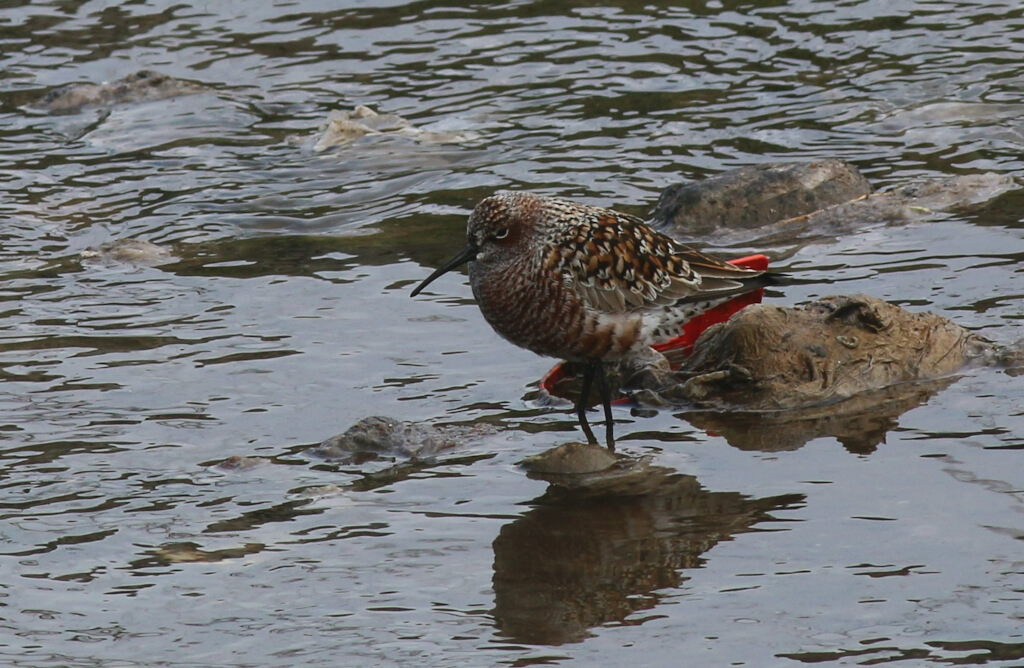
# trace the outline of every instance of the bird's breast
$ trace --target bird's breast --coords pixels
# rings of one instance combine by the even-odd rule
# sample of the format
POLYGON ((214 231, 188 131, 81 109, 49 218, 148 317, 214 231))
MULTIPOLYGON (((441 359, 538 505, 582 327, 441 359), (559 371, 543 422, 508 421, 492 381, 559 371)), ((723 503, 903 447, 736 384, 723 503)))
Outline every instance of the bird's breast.
POLYGON ((469 270, 472 289, 484 317, 497 333, 514 344, 542 355, 574 360, 603 359, 618 359, 627 355, 639 346, 648 344, 643 340, 643 316, 639 313, 603 313, 588 307, 577 291, 561 272, 550 272, 539 262, 536 270, 528 266, 491 267, 479 262, 470 262, 469 270))

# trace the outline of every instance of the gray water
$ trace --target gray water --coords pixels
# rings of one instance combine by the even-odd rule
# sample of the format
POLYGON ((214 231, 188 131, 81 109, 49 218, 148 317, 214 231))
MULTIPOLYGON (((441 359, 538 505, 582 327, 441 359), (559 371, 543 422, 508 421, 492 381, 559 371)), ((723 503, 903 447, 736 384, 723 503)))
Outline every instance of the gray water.
MULTIPOLYGON (((0 280, 0 451, 3 457, 0 581, 0 661, 11 666, 430 666, 1024 665, 1024 407, 1020 379, 996 369, 972 370, 919 404, 841 439, 823 432, 799 447, 740 447, 668 410, 641 417, 618 408, 620 450, 663 467, 664 484, 648 495, 611 502, 537 503, 547 487, 515 466, 522 457, 580 437, 569 411, 537 404, 536 380, 553 364, 501 341, 483 321, 459 273, 435 283, 428 296, 410 300, 410 288, 461 246, 466 216, 476 201, 501 188, 528 189, 645 215, 666 185, 760 162, 836 157, 854 162, 881 190, 924 178, 984 172, 1018 175, 1024 167, 1024 10, 1018 2, 881 0, 681 3, 672 7, 626 2, 590 7, 561 3, 450 5, 434 2, 217 2, 190 4, 150 2, 4 2, 0 8, 0 280), (375 413, 437 424, 487 424, 498 429, 432 462, 389 476, 323 462, 303 450, 375 413), (29 104, 63 83, 111 81, 144 68, 207 85, 207 93, 51 116, 32 111, 29 104), (455 144, 376 135, 321 154, 311 150, 327 113, 360 105, 401 116, 419 128, 465 135, 455 144), (156 267, 82 260, 81 251, 127 237, 171 248, 178 259, 156 267), (235 472, 216 465, 230 456, 267 458, 263 465, 235 472)), ((1000 343, 1022 338, 1024 196, 1013 191, 980 208, 902 225, 867 224, 841 238, 806 246, 722 248, 728 256, 761 249, 804 282, 769 296, 785 306, 836 293, 864 293, 947 317, 1000 343)))

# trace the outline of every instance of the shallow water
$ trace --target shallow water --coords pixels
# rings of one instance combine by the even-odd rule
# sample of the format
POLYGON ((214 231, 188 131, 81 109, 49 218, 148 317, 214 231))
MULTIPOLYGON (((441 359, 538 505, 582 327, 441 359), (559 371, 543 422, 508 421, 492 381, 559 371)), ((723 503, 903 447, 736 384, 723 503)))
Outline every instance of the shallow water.
MULTIPOLYGON (((1024 662, 1024 408, 1020 379, 992 369, 971 371, 921 404, 847 441, 819 435, 800 447, 736 447, 667 410, 648 418, 617 411, 622 450, 663 468, 664 483, 645 495, 613 502, 565 502, 515 466, 522 457, 579 437, 571 414, 535 403, 536 381, 552 363, 502 342, 482 320, 463 277, 447 276, 420 299, 407 297, 412 285, 460 247, 466 215, 476 201, 499 188, 530 189, 645 214, 670 183, 768 161, 838 157, 852 161, 881 189, 918 178, 981 172, 1019 175, 1024 167, 1024 11, 1014 2, 685 2, 669 9, 625 2, 599 7, 519 2, 496 6, 451 6, 433 2, 281 3, 6 3, 0 11, 0 171, 4 184, 0 254, 0 433, 3 461, 0 657, 14 666, 575 665, 738 665, 1017 664, 1024 662), (304 450, 372 413, 431 423, 495 424, 500 430, 428 465, 372 477, 307 456, 304 450), (26 106, 62 83, 113 80, 143 68, 205 84, 208 93, 47 117, 26 106), (330 111, 362 105, 402 116, 419 128, 476 136, 455 144, 374 135, 315 154, 316 130, 330 111), (156 267, 82 260, 80 252, 125 237, 172 248, 179 259, 156 267), (241 471, 215 466, 229 456, 264 456, 269 462, 241 471)), ((768 297, 782 305, 829 294, 863 292, 917 310, 932 310, 1004 344, 1022 337, 1024 196, 1014 191, 981 208, 899 226, 871 224, 829 243, 764 248, 804 282, 768 297)))

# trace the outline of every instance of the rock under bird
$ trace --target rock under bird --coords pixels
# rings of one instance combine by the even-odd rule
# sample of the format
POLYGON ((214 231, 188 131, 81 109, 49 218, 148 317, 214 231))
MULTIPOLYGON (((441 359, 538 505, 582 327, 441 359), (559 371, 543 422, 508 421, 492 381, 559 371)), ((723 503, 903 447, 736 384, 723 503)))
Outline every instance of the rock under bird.
POLYGON ((582 391, 575 410, 589 444, 597 443, 586 417, 586 399, 596 378, 605 411, 607 446, 614 449, 611 395, 603 363, 617 361, 645 352, 651 345, 676 336, 688 320, 737 294, 765 286, 765 272, 738 267, 683 245, 649 227, 638 218, 611 210, 535 194, 502 191, 479 202, 468 219, 466 248, 439 267, 411 292, 414 297, 441 275, 467 262, 472 291, 486 320, 498 334, 514 344, 539 354, 583 363, 582 391))

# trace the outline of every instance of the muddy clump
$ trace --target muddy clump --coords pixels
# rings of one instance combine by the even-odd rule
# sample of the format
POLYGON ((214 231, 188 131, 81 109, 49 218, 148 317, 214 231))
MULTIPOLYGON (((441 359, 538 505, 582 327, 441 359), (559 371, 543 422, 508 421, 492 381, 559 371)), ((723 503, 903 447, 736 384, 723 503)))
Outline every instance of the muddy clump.
POLYGON ((727 322, 711 326, 697 341, 692 352, 666 386, 652 389, 664 400, 702 408, 719 409, 741 406, 747 410, 779 410, 837 401, 864 392, 911 381, 928 380, 950 375, 990 353, 994 347, 987 340, 936 314, 910 312, 876 298, 860 295, 827 297, 800 307, 789 308, 763 304, 746 307, 727 322))

